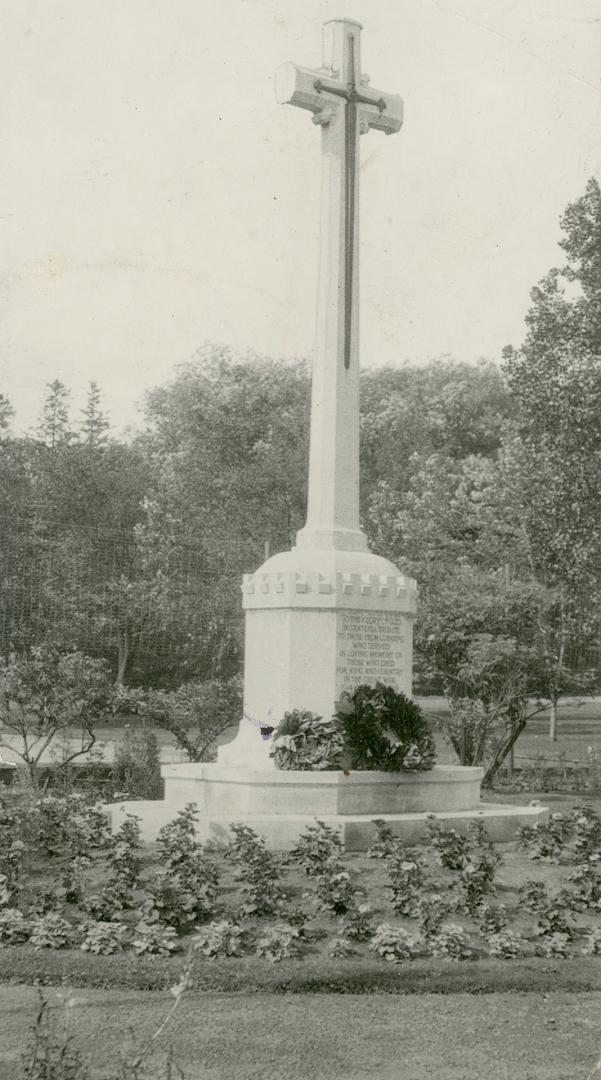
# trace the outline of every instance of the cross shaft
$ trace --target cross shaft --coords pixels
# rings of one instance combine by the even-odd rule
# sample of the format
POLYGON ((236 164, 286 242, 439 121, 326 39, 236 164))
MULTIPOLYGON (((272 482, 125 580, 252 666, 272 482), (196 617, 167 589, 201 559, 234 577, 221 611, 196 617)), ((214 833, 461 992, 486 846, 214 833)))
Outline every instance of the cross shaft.
POLYGON ((315 358, 313 375, 308 507, 307 524, 297 537, 300 546, 364 550, 367 543, 359 525, 359 370, 358 341, 359 275, 358 248, 359 136, 373 127, 388 134, 398 131, 402 123, 402 103, 400 97, 367 88, 368 80, 360 75, 360 25, 350 20, 332 20, 324 26, 324 64, 318 71, 291 64, 284 65, 276 75, 278 100, 309 110, 322 130, 322 186, 320 267, 315 358))

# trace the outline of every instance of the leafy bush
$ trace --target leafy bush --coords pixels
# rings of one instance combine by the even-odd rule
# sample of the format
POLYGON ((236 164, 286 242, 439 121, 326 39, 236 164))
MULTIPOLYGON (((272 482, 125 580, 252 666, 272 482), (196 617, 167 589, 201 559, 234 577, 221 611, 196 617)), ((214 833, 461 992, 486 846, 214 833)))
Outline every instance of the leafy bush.
POLYGON ((96 955, 110 955, 120 950, 123 946, 123 937, 127 930, 127 926, 123 923, 116 921, 112 922, 92 922, 87 924, 85 928, 85 936, 80 948, 84 951, 90 952, 96 955))
POLYGON ((197 857, 197 865, 194 872, 191 867, 174 872, 167 871, 156 876, 148 885, 148 891, 154 907, 158 913, 162 922, 168 926, 183 930, 199 921, 215 915, 217 908, 216 900, 217 892, 215 878, 211 868, 204 863, 201 857, 197 857))
POLYGON ((430 939, 438 933, 444 921, 455 906, 454 898, 437 894, 427 894, 419 896, 413 912, 417 917, 421 933, 425 939, 430 939))
POLYGON ((25 940, 29 937, 30 929, 29 923, 21 911, 15 908, 5 907, 0 912, 0 945, 6 945, 17 944, 25 940))
POLYGON ((314 825, 309 825, 299 837, 295 846, 290 853, 288 862, 298 862, 309 876, 317 876, 323 873, 333 859, 338 859, 342 852, 342 843, 339 832, 324 822, 317 820, 314 825))
POLYGON ((552 934, 546 935, 537 942, 535 948, 536 955, 544 957, 551 957, 566 958, 568 954, 568 950, 570 938, 569 934, 562 932, 553 932, 552 934))
POLYGON ((468 934, 460 925, 449 923, 443 925, 435 935, 429 940, 429 947, 433 956, 451 960, 457 960, 470 959, 474 957, 475 951, 468 934))
POLYGON ((592 856, 601 858, 601 819, 597 813, 588 806, 573 808, 569 816, 569 820, 573 831, 574 851, 577 859, 588 859, 592 856))
POLYGON ((530 945, 524 937, 518 931, 507 928, 503 928, 491 933, 487 934, 487 940, 490 956, 497 957, 503 959, 513 959, 520 956, 528 955, 532 950, 530 945))
POLYGON ((283 770, 317 770, 336 769, 340 767, 344 746, 343 736, 338 722, 334 719, 325 720, 321 717, 307 710, 293 710, 285 713, 275 730, 270 755, 274 760, 276 767, 283 770))
POLYGON ((332 938, 328 945, 328 956, 333 959, 346 959, 356 954, 356 950, 351 942, 346 936, 342 935, 332 938))
POLYGON ((110 870, 110 882, 121 884, 131 889, 139 884, 141 864, 141 845, 139 820, 135 815, 127 814, 119 829, 110 841, 107 859, 110 870))
POLYGON ((332 860, 315 880, 315 893, 318 910, 338 915, 343 914, 350 911, 355 902, 357 891, 349 873, 338 861, 332 860))
POLYGON ((231 854, 239 869, 237 879, 242 885, 242 891, 246 898, 241 911, 246 915, 272 915, 278 912, 281 908, 284 897, 280 882, 280 870, 278 861, 271 852, 267 851, 264 840, 249 827, 241 824, 229 826, 234 837, 231 847, 231 854))
POLYGON ((529 851, 530 857, 534 860, 540 859, 551 862, 558 862, 561 855, 573 832, 572 822, 561 813, 557 812, 552 814, 547 822, 538 822, 533 826, 525 825, 517 830, 516 837, 518 845, 529 851))
POLYGON ((149 728, 136 729, 126 725, 124 738, 117 748, 111 777, 115 790, 119 792, 120 797, 126 796, 131 799, 143 799, 152 800, 161 799, 163 795, 163 786, 160 768, 160 760, 158 743, 155 733, 149 728))
POLYGON ((399 962, 419 955, 422 950, 422 942, 417 936, 400 927, 393 927, 389 924, 384 923, 377 926, 369 946, 371 950, 388 962, 399 962))
POLYGON ((384 819, 373 819, 373 823, 376 835, 367 852, 367 857, 379 859, 384 859, 390 856, 399 845, 399 839, 384 819))
POLYGON ((245 933, 239 925, 228 920, 219 920, 210 923, 198 932, 193 941, 193 948, 204 955, 212 958, 238 956, 242 955, 245 933))
POLYGON ((590 928, 581 950, 584 956, 589 955, 596 956, 601 955, 601 927, 590 928))
POLYGON ((535 933, 540 936, 566 935, 571 938, 573 929, 568 919, 565 893, 550 897, 544 884, 536 882, 527 882, 520 888, 520 894, 522 905, 536 916, 534 928, 535 933))
POLYGON ((267 959, 272 963, 300 955, 301 949, 301 936, 298 928, 286 923, 278 923, 267 928, 256 943, 256 954, 267 959))
POLYGON ((508 919, 507 911, 504 905, 489 905, 486 901, 480 905, 478 910, 479 926, 480 932, 487 937, 498 934, 506 928, 508 919))
POLYGON ((597 858, 593 856, 594 861, 589 861, 577 867, 567 876, 572 886, 566 893, 566 898, 571 906, 579 910, 594 909, 601 910, 601 869, 597 858))
POLYGON ((134 930, 134 938, 132 942, 133 951, 137 955, 149 954, 168 955, 175 951, 178 947, 176 932, 173 928, 161 925, 157 918, 153 918, 149 915, 138 922, 134 930))
POLYGON ((64 892, 64 897, 66 902, 80 904, 84 897, 85 887, 86 882, 85 877, 86 871, 91 867, 91 861, 88 857, 81 855, 75 855, 68 862, 63 871, 61 882, 64 892))
POLYGON ((420 708, 415 702, 390 687, 377 683, 375 687, 360 685, 351 696, 346 694, 342 696, 336 716, 343 726, 346 746, 351 753, 351 768, 394 772, 405 770, 427 770, 433 767, 435 759, 435 746, 432 734, 420 708))
POLYGON ((394 909, 397 913, 411 917, 417 915, 419 908, 419 903, 425 888, 425 862, 420 852, 414 848, 398 848, 387 861, 387 871, 391 884, 387 887, 392 893, 391 901, 394 909))
POLYGON ((205 858, 203 849, 196 839, 197 812, 194 804, 188 804, 177 815, 174 820, 161 828, 157 841, 165 868, 148 886, 153 905, 163 922, 179 929, 215 915, 217 891, 219 876, 216 866, 205 858))
POLYGON ((344 937, 353 941, 363 942, 369 940, 374 933, 373 914, 371 906, 367 903, 353 904, 348 909, 341 921, 341 933, 344 937))
POLYGON ((9 889, 9 882, 7 876, 3 874, 0 874, 0 909, 10 906, 11 894, 11 889, 9 889))
POLYGON ((31 928, 30 942, 36 949, 45 948, 55 949, 64 948, 72 943, 73 931, 71 924, 55 912, 50 912, 32 921, 31 928))
POLYGON ((482 851, 473 853, 469 861, 461 871, 459 877, 459 883, 462 890, 464 907, 471 916, 475 915, 485 896, 495 894, 494 877, 499 858, 495 853, 482 851))
POLYGON ((428 839, 436 854, 437 860, 441 866, 452 871, 460 871, 466 866, 469 860, 469 839, 453 829, 443 829, 438 822, 434 814, 426 816, 426 824, 428 839))
POLYGON ((41 855, 50 856, 88 856, 90 849, 96 849, 106 844, 109 838, 107 815, 100 804, 90 803, 81 793, 71 793, 65 796, 45 795, 34 801, 28 808, 25 814, 26 841, 41 855))

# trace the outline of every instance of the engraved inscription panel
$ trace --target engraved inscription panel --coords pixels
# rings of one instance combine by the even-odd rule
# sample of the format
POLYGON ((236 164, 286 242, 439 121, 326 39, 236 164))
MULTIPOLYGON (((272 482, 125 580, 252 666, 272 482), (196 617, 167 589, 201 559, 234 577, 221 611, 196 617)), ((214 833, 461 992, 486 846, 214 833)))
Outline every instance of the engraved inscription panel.
POLYGON ((406 645, 404 615, 399 612, 350 610, 338 613, 336 687, 337 697, 344 691, 352 692, 360 683, 374 684, 380 681, 399 690, 403 689, 404 656, 406 645))

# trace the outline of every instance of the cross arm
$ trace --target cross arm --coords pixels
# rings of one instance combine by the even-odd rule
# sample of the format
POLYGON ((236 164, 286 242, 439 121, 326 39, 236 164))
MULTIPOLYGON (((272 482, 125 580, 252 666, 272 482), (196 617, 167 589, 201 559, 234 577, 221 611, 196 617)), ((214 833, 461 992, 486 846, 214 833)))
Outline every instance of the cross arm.
POLYGON ((349 88, 326 71, 317 71, 299 66, 292 63, 286 63, 277 68, 275 82, 277 99, 279 103, 295 105, 318 114, 331 107, 337 99, 344 98, 354 100, 367 127, 372 127, 390 134, 400 130, 403 120, 403 102, 399 95, 386 94, 365 85, 361 84, 358 90, 349 88))
POLYGON ((276 70, 275 79, 276 94, 278 103, 294 105, 314 112, 321 112, 329 103, 323 93, 315 88, 315 84, 324 80, 323 73, 298 66, 291 62, 283 64, 276 70))

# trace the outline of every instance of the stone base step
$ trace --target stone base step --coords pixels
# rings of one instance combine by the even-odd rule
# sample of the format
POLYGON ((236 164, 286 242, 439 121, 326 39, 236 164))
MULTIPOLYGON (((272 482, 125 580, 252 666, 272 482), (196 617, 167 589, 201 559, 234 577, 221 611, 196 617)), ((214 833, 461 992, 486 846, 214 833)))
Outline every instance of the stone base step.
MULTIPOLYGON (((248 815, 200 815, 198 835, 200 841, 227 845, 231 837, 229 826, 238 822, 247 825, 265 838, 268 850, 283 851, 291 849, 308 825, 314 824, 316 816, 259 814, 248 815)), ((433 815, 442 827, 465 833, 470 823, 476 819, 483 820, 491 839, 497 842, 511 841, 520 826, 545 820, 549 809, 540 805, 520 806, 482 802, 477 809, 458 811, 438 811, 433 815)), ((384 820, 397 836, 413 844, 425 835, 427 813, 360 815, 319 815, 319 819, 338 830, 346 851, 366 851, 375 835, 374 817, 384 820)), ((154 842, 161 827, 174 819, 176 810, 162 801, 134 801, 110 804, 106 809, 110 815, 112 832, 117 830, 126 814, 135 814, 140 820, 142 837, 145 842, 154 842)))

